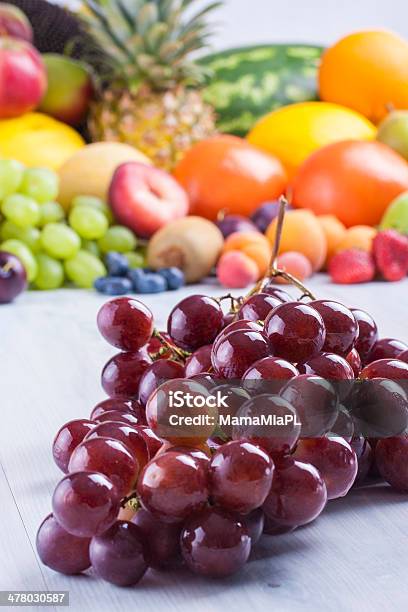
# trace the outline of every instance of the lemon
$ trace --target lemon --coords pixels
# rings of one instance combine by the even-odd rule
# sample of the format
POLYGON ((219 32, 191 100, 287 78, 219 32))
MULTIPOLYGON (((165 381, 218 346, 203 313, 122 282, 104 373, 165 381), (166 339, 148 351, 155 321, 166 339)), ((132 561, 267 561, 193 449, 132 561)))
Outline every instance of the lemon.
POLYGON ((362 115, 348 108, 335 104, 323 102, 307 102, 289 105, 281 108, 261 118, 248 135, 249 142, 278 157, 284 165, 290 177, 294 175, 301 163, 313 152, 328 144, 343 140, 373 140, 376 135, 376 127, 362 115))
POLYGON ((46 167, 56 170, 79 149, 83 147, 85 143, 81 136, 71 127, 48 116, 40 113, 29 113, 20 117, 0 121, 0 158, 17 160, 30 167, 46 167))

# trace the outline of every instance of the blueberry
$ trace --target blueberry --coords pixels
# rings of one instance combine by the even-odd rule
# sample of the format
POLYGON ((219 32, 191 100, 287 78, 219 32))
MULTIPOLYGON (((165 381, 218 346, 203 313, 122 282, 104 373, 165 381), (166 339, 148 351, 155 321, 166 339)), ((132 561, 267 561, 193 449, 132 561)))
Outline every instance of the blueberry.
POLYGON ((182 270, 178 268, 174 267, 170 267, 168 268, 162 268, 158 270, 158 274, 164 277, 166 281, 169 290, 175 290, 185 285, 185 276, 182 270))
POLYGON ((139 282, 145 275, 145 270, 140 268, 136 268, 128 270, 127 274, 127 278, 131 281, 133 286, 136 286, 139 282))
POLYGON ((120 277, 107 276, 105 277, 100 277, 95 280, 94 285, 95 289, 99 292, 108 295, 121 295, 132 292, 133 287, 131 282, 128 278, 120 277))
POLYGON ((154 273, 146 273, 141 276, 133 281, 133 288, 136 293, 140 293, 144 294, 151 293, 159 293, 167 290, 167 284, 165 279, 161 275, 154 273))
POLYGON ((113 277, 122 277, 126 276, 129 269, 129 265, 128 261, 124 255, 120 253, 111 251, 107 253, 105 257, 105 261, 108 271, 109 275, 113 277))

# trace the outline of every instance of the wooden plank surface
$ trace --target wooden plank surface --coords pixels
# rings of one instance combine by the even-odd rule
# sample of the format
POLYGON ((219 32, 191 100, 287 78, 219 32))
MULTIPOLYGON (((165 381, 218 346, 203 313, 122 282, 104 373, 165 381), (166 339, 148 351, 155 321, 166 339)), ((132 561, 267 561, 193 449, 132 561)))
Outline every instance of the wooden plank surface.
MULTIPOLYGON (((88 415, 96 402, 103 398, 99 382, 100 369, 114 351, 98 335, 95 323, 96 310, 106 299, 92 291, 63 290, 47 293, 29 292, 14 304, 0 307, 2 359, 1 376, 2 390, 0 430, 0 520, 0 589, 33 589, 70 590, 71 610, 122 611, 136 606, 140 610, 165 610, 169 612, 217 612, 232 607, 263 611, 267 607, 281 611, 314 610, 331 611, 406 610, 408 603, 407 569, 408 565, 408 499, 383 486, 357 490, 344 499, 331 502, 325 512, 314 524, 290 534, 264 540, 245 569, 237 576, 225 581, 207 581, 184 572, 160 574, 151 570, 137 588, 119 589, 88 576, 68 578, 40 566, 34 554, 35 533, 41 520, 50 510, 52 491, 60 475, 52 460, 50 450, 54 434, 62 424, 70 419, 88 415)), ((331 285, 323 275, 309 283, 319 297, 331 297, 351 306, 359 306, 371 312, 380 325, 381 335, 397 337, 408 342, 408 283, 377 283, 348 287, 331 285)), ((220 289, 210 286, 199 286, 143 299, 154 311, 158 328, 163 328, 169 309, 186 294, 192 292, 221 295, 220 289)))

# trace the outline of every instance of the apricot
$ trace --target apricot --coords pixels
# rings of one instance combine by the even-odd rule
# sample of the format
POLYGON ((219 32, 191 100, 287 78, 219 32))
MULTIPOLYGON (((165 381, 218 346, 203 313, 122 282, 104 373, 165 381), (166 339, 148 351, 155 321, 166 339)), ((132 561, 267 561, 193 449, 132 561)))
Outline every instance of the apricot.
POLYGON ((255 283, 259 276, 259 269, 255 261, 240 251, 236 250, 232 250, 222 254, 217 265, 217 277, 219 281, 224 287, 231 288, 244 288, 249 285, 255 283))
POLYGON ((345 225, 334 215, 329 214, 325 215, 319 215, 317 218, 322 228, 326 238, 327 244, 327 255, 325 265, 327 267, 328 262, 333 255, 335 254, 337 245, 339 244, 344 237, 347 231, 345 225))
MULTIPOLYGON (((316 216, 310 210, 301 209, 287 212, 284 220, 280 246, 279 250, 279 254, 285 253, 289 251, 296 251, 301 253, 310 261, 313 271, 320 270, 325 261, 327 254, 327 241, 323 230, 316 216)), ((274 219, 267 229, 266 236, 273 246, 276 237, 277 219, 274 219)))
POLYGON ((348 229, 342 239, 337 245, 333 254, 346 250, 354 248, 368 252, 372 252, 372 242, 378 231, 373 227, 366 225, 357 225, 348 229))
POLYGON ((224 241, 223 253, 228 251, 237 250, 243 253, 252 259, 257 264, 259 273, 258 278, 265 274, 270 261, 271 253, 271 248, 268 240, 263 234, 252 232, 234 232, 224 241))

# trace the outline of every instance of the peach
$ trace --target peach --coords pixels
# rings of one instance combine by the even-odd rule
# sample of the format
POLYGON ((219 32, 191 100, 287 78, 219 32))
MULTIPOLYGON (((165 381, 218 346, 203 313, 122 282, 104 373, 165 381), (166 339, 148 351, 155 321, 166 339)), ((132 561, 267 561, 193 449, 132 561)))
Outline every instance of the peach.
POLYGON ((231 288, 244 288, 247 286, 256 282, 259 276, 259 270, 257 264, 249 257, 243 253, 237 250, 232 250, 222 254, 218 262, 217 269, 217 277, 219 281, 224 287, 231 288))
POLYGON ((342 240, 337 245, 334 254, 349 249, 359 249, 367 252, 371 252, 373 239, 376 237, 377 231, 374 227, 366 225, 358 225, 348 228, 342 240))
POLYGON ((328 262, 335 252, 337 246, 345 236, 347 230, 343 223, 334 215, 328 214, 324 215, 319 215, 317 218, 322 228, 326 238, 327 244, 327 255, 325 265, 327 267, 328 262))
MULTIPOLYGON (((312 266, 309 260, 301 252, 289 251, 279 256, 277 262, 277 267, 281 270, 285 271, 302 281, 310 277, 313 272, 312 266)), ((275 281, 282 284, 286 284, 289 282, 278 276, 275 281)))
MULTIPOLYGON (((284 220, 279 253, 280 254, 290 251, 294 251, 302 253, 310 262, 314 271, 320 270, 325 261, 327 253, 327 241, 323 230, 316 216, 310 210, 300 209, 287 212, 284 220)), ((277 225, 277 219, 274 219, 267 229, 266 236, 272 245, 275 241, 277 225)))
POLYGON ((183 217, 188 213, 189 205, 188 199, 184 190, 171 175, 164 171, 138 162, 128 162, 119 166, 114 173, 109 190, 109 202, 117 221, 130 228, 140 237, 149 238, 158 230, 170 222, 183 217))
POLYGON ((254 232, 235 232, 226 238, 222 252, 226 252, 237 249, 252 259, 258 265, 258 278, 264 275, 270 262, 271 252, 271 248, 269 242, 263 234, 254 232))

